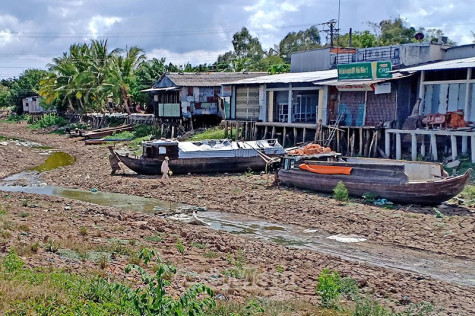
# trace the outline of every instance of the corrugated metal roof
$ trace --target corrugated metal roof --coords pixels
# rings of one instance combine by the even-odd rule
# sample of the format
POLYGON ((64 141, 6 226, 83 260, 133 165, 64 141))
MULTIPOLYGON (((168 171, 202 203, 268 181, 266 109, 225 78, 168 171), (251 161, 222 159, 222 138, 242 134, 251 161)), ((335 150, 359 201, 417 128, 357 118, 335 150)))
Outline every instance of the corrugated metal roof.
POLYGON ((312 82, 337 78, 337 72, 336 68, 331 70, 319 71, 308 72, 292 73, 288 73, 272 75, 264 76, 236 81, 230 82, 228 84, 240 85, 245 84, 258 84, 281 83, 291 83, 308 82, 312 82))
POLYGON ((394 73, 392 78, 377 79, 367 80, 353 80, 339 81, 336 79, 328 80, 326 81, 314 82, 315 85, 334 86, 343 86, 360 85, 364 84, 365 85, 369 85, 383 82, 387 81, 400 79, 406 77, 412 76, 412 74, 410 75, 403 75, 399 73, 394 73))
POLYGON ((171 73, 164 75, 178 87, 188 86, 197 87, 207 87, 220 86, 231 81, 241 80, 241 79, 258 77, 267 75, 267 73, 259 72, 246 72, 242 73, 222 72, 217 72, 201 73, 171 73))
POLYGON ((164 91, 177 90, 180 88, 176 87, 166 87, 162 88, 152 88, 141 90, 141 92, 145 92, 158 91, 164 91))
POLYGON ((425 70, 440 70, 449 69, 470 68, 475 67, 475 57, 471 57, 469 58, 457 59, 438 62, 414 67, 406 68, 398 70, 398 72, 415 72, 425 70))

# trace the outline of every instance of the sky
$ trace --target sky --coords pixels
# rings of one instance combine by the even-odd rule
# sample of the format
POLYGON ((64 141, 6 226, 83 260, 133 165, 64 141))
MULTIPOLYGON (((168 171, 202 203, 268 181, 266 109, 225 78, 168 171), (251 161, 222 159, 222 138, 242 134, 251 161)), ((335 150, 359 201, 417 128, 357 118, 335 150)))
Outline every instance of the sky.
MULTIPOLYGON (((174 0, 168 1, 156 0, 0 0, 0 79, 18 77, 24 70, 32 68, 46 69, 51 60, 67 52, 71 44, 88 42, 92 39, 107 39, 110 49, 137 46, 145 50, 148 59, 165 57, 167 62, 196 65, 202 63, 213 63, 219 55, 232 49, 232 35, 246 26, 253 36, 257 36, 264 49, 274 47, 288 32, 304 30, 315 24, 320 31, 324 29, 324 23, 332 19, 339 19, 340 34, 346 34, 351 27, 354 31, 371 30, 368 22, 373 22, 400 17, 406 20, 409 26, 442 29, 447 36, 458 44, 469 44, 475 39, 471 32, 475 30, 475 16, 473 12, 473 0, 260 0, 174 0)), ((325 42, 326 33, 322 31, 321 36, 325 42)))

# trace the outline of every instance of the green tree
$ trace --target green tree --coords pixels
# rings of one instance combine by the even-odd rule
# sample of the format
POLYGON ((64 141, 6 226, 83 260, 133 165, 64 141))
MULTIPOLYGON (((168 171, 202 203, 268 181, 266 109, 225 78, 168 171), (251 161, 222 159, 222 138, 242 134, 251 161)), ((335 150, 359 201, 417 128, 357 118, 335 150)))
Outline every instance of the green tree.
POLYGON ((384 20, 378 23, 370 23, 377 31, 379 34, 379 40, 378 45, 384 46, 389 45, 401 44, 412 43, 416 41, 414 37, 416 33, 416 29, 411 26, 407 27, 407 21, 401 18, 395 18, 394 20, 390 19, 384 20))
POLYGON ((321 47, 320 41, 320 37, 319 32, 315 25, 303 31, 295 32, 289 32, 280 42, 278 46, 279 51, 279 55, 283 58, 285 62, 289 63, 290 61, 291 54, 298 51, 303 51, 317 48, 321 47))
POLYGON ((129 93, 131 86, 134 86, 137 79, 134 71, 147 59, 142 48, 134 46, 125 50, 125 56, 120 55, 112 59, 111 66, 107 75, 106 84, 109 88, 108 91, 112 93, 112 96, 117 103, 121 104, 126 111, 130 114, 129 104, 130 106, 130 95, 129 93))
POLYGON ((19 79, 14 80, 10 88, 10 97, 9 102, 11 105, 15 105, 15 110, 18 114, 22 112, 22 98, 38 95, 39 88, 41 80, 47 76, 48 72, 44 70, 36 69, 28 69, 20 75, 19 79))
POLYGON ((247 28, 243 27, 240 32, 236 32, 233 36, 232 43, 234 50, 234 52, 237 58, 247 58, 255 60, 263 59, 264 55, 264 50, 263 50, 260 42, 257 37, 252 37, 247 28))
MULTIPOLYGON (((373 47, 377 46, 378 40, 376 36, 369 31, 366 30, 361 32, 357 31, 352 34, 352 47, 360 48, 364 48, 373 47)), ((346 33, 338 38, 337 42, 339 47, 349 47, 349 33, 346 33)))

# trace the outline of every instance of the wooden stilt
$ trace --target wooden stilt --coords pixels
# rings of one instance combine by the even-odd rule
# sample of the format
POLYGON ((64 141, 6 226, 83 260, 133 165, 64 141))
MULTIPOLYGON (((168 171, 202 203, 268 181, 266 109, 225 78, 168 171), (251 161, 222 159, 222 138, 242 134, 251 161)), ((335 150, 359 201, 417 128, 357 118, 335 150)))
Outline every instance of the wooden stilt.
POLYGON ((303 139, 303 143, 305 143, 306 139, 306 129, 304 126, 303 130, 303 134, 302 139, 303 139))
POLYGON ((275 136, 275 126, 272 126, 272 130, 271 137, 273 140, 275 136))
POLYGON ((425 137, 424 135, 420 135, 422 136, 422 141, 421 146, 420 153, 423 158, 426 156, 426 150, 425 141, 425 137))
POLYGON ((171 138, 173 139, 175 136, 175 126, 172 126, 171 129, 171 138))
POLYGON ((378 150, 379 135, 380 131, 378 130, 376 130, 375 133, 375 144, 373 149, 373 153, 372 157, 377 157, 377 152, 378 154, 377 148, 378 150))
POLYGON ((338 129, 336 132, 336 146, 335 150, 338 152, 341 152, 340 145, 340 132, 338 129))
POLYGON ((297 143, 297 129, 295 126, 293 129, 293 143, 295 147, 297 143))
POLYGON ((236 130, 235 137, 235 141, 238 141, 239 139, 239 129, 240 123, 238 122, 236 122, 236 130))
POLYGON ((228 138, 228 122, 226 119, 225 123, 224 138, 228 138))
POLYGON ((359 151, 358 155, 360 156, 363 155, 363 129, 361 126, 359 129, 359 151))
POLYGON ((266 125, 264 128, 264 132, 263 139, 266 139, 267 137, 268 130, 268 126, 266 125))
POLYGON ((351 137, 351 142, 350 140, 351 145, 349 146, 351 146, 351 150, 350 152, 351 156, 354 156, 354 152, 355 140, 355 131, 353 131, 351 137))
POLYGON ((471 162, 474 163, 475 163, 475 136, 471 136, 471 162))
POLYGON ((286 127, 283 128, 282 141, 282 145, 285 149, 286 132, 286 127))

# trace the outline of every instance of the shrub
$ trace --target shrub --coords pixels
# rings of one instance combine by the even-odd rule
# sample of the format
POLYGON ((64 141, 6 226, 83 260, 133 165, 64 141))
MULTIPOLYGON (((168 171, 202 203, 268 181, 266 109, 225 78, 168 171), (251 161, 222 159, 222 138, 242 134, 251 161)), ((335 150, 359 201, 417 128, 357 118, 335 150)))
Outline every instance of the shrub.
POLYGON ((335 186, 333 197, 338 201, 348 201, 349 198, 348 191, 343 182, 341 181, 339 181, 336 187, 335 186))
POLYGON ((158 267, 154 275, 150 275, 145 269, 137 265, 128 265, 126 268, 126 274, 135 269, 141 275, 141 279, 145 287, 132 290, 124 286, 120 286, 124 292, 128 292, 128 297, 133 303, 137 312, 143 315, 199 315, 216 306, 212 289, 203 284, 195 284, 188 288, 185 293, 176 299, 166 293, 166 289, 171 283, 163 277, 167 274, 176 274, 176 269, 166 263, 163 263, 154 250, 144 249, 140 252, 140 256, 146 266, 155 256, 158 267))
POLYGON ((180 238, 178 238, 176 244, 176 249, 177 249, 179 253, 183 255, 185 251, 185 248, 180 238))
POLYGON ((330 272, 329 268, 324 268, 319 276, 316 291, 321 297, 321 305, 326 308, 335 307, 337 306, 338 300, 340 296, 340 277, 338 272, 330 272))
POLYGON ((30 125, 31 128, 36 129, 45 128, 53 126, 63 126, 67 124, 68 123, 66 119, 53 113, 49 114, 46 114, 39 120, 35 122, 30 125))
POLYGON ((8 253, 4 258, 2 264, 3 262, 3 266, 7 272, 13 272, 19 270, 23 267, 24 263, 21 259, 13 249, 10 249, 8 253))

